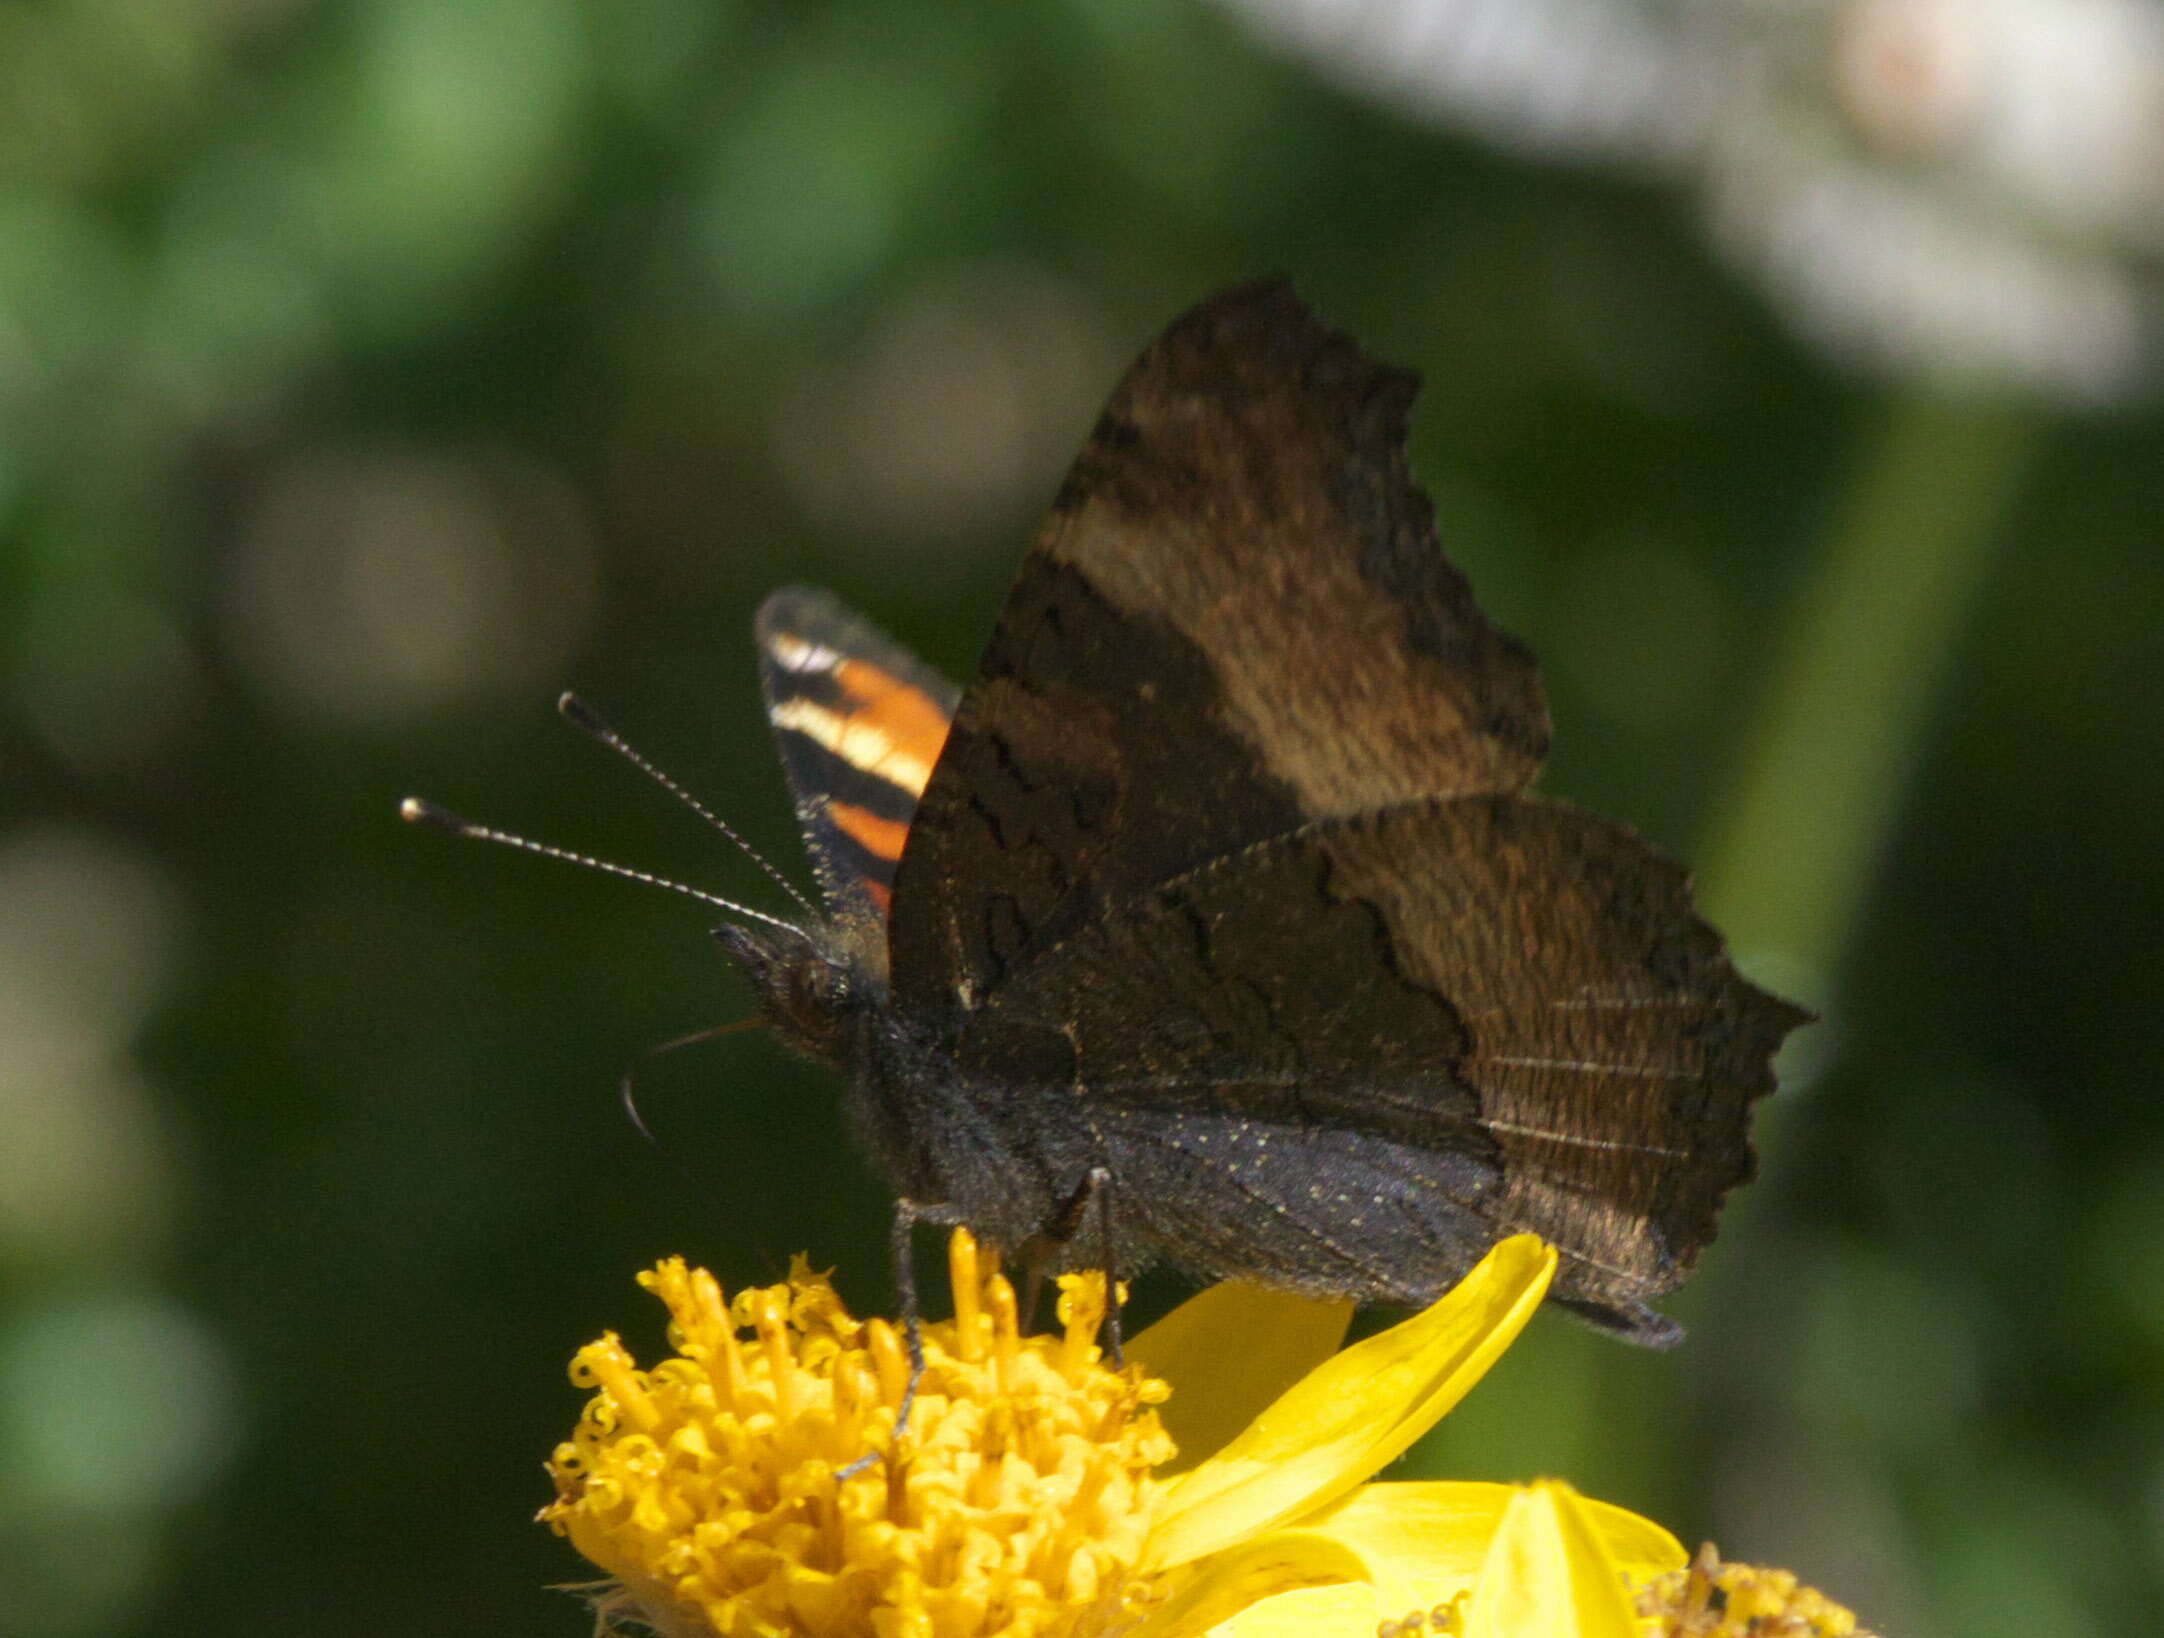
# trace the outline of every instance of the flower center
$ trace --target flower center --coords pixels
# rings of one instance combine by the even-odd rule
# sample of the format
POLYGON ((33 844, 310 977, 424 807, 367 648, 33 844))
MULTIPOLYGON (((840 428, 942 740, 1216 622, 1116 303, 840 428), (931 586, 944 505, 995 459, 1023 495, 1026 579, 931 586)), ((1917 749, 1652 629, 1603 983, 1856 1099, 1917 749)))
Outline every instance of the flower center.
POLYGON ((923 1328, 925 1373, 899 1449, 887 1448, 910 1370, 905 1343, 891 1324, 853 1319, 827 1280, 797 1260, 786 1283, 725 1296, 712 1275, 671 1258, 640 1278, 669 1308, 674 1356, 642 1371, 613 1333, 579 1351, 572 1380, 596 1390, 575 1433, 549 1460, 559 1495, 539 1516, 620 1583, 603 1603, 670 1635, 769 1632, 955 1638, 994 1634, 1054 1638, 1103 1625, 1145 1592, 1132 1573, 1163 1489, 1149 1472, 1173 1453, 1155 1412, 1164 1384, 1099 1363, 1094 1342, 1104 1303, 1097 1276, 1063 1277, 1058 1335, 1022 1337, 1013 1287, 960 1231, 949 1246, 957 1315, 923 1328), (845 1479, 838 1472, 872 1449, 884 1456, 845 1479))

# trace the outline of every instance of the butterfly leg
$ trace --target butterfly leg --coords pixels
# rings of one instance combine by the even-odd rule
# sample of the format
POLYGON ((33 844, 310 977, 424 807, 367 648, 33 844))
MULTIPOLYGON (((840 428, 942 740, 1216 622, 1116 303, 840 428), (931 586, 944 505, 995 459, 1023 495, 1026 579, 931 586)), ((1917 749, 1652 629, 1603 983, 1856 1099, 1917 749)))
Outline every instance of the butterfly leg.
POLYGON ((1037 1320, 1044 1279, 1044 1264, 1040 1259, 1031 1258, 1026 1261, 1025 1285, 1021 1311, 1021 1327, 1024 1335, 1034 1334, 1038 1330, 1037 1320))
POLYGON ((1095 1203, 1098 1234, 1099 1265, 1104 1283, 1105 1309, 1102 1331, 1108 1360, 1115 1369, 1124 1366, 1121 1300, 1114 1251, 1114 1239, 1112 1230, 1113 1200, 1112 1172, 1100 1164, 1091 1168, 1083 1186, 1095 1203))
POLYGON ((1114 1366, 1123 1365, 1122 1334, 1112 1228, 1112 1174, 1108 1166, 1093 1165, 1071 1194, 1064 1200, 1047 1225, 1023 1245, 1022 1256, 1029 1270, 1028 1309, 1033 1325, 1042 1272, 1055 1250, 1079 1239, 1092 1215, 1098 1236, 1098 1264, 1105 1280, 1106 1306, 1103 1328, 1107 1357, 1114 1366))
POLYGON ((1048 1223, 1018 1248, 1018 1257, 1027 1270, 1023 1318, 1025 1333, 1035 1333, 1046 1268, 1057 1252, 1075 1239, 1080 1232, 1083 1216, 1102 1178, 1109 1182, 1109 1171, 1096 1166, 1058 1208, 1048 1223))
MULTIPOLYGON (((954 1228, 963 1222, 955 1208, 942 1203, 924 1203, 903 1197, 897 1198, 890 1226, 890 1254, 910 1371, 889 1442, 889 1449, 897 1447, 905 1434, 926 1367, 913 1251, 914 1233, 919 1223, 954 1228)), ((883 1456, 883 1451, 869 1451, 838 1470, 838 1478, 849 1478, 883 1456)))

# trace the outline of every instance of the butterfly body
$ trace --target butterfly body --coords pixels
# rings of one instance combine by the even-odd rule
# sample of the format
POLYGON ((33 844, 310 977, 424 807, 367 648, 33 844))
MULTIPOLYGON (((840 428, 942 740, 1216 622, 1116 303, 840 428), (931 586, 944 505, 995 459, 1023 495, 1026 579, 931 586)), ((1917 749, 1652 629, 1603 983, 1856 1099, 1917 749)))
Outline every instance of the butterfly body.
POLYGON ((1672 1341, 1676 1327, 1646 1304, 1688 1273, 1729 1188, 1749 1175, 1748 1105, 1772 1087, 1771 1051, 1805 1014, 1746 983, 1690 907, 1684 873, 1621 826, 1526 792, 1548 744, 1548 716, 1532 657, 1485 620, 1441 548, 1402 451, 1413 378, 1373 364, 1278 284, 1227 291, 1175 322, 1123 381, 1055 502, 969 688, 960 693, 824 594, 790 589, 768 599, 757 629, 769 708, 827 902, 826 921, 803 938, 760 926, 723 932, 786 1041, 843 1070, 858 1130, 901 1194, 1052 1262, 1135 1270, 1155 1260, 1319 1294, 1407 1302, 1431 1300, 1501 1235, 1530 1228, 1559 1246, 1558 1298, 1635 1341, 1672 1341), (1090 1180, 1103 1180, 1096 1231, 1071 1232, 1090 1180))

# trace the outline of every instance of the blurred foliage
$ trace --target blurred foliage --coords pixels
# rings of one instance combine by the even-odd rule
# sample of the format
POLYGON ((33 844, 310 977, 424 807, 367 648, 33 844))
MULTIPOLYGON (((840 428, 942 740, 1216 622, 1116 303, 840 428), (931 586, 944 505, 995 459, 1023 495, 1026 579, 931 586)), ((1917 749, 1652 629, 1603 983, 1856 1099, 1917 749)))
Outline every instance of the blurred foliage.
POLYGON ((543 1454, 576 1414, 561 1366, 579 1341, 645 1315, 632 1270, 681 1251, 741 1284, 809 1248, 861 1307, 883 1303, 885 1190, 842 1132, 834 1087, 752 1035, 642 1058, 645 1047, 745 1009, 696 918, 671 900, 401 828, 394 804, 411 790, 566 844, 750 894, 757 874, 552 719, 553 689, 574 685, 779 860, 798 854, 754 696, 749 611, 781 580, 823 581, 954 674, 966 673, 1038 508, 1123 361, 1181 306, 1234 279, 1281 270, 1374 352, 1425 374, 1414 456, 1484 604, 1544 656, 1560 733, 1546 788, 1627 819, 1688 858, 1713 844, 1745 965, 1804 984, 1827 1011, 1763 1128, 1764 1168, 1680 1309, 1692 1341, 1650 1357, 1547 1318, 1423 1454, 1468 1477, 1555 1472, 1745 1558, 1790 1564, 1891 1632, 2132 1632, 2164 1585, 2164 710, 2164 469, 2154 408, 2072 419, 2035 404, 1952 407, 1948 442, 1892 448, 1919 421, 1788 341, 1658 190, 1503 158, 1374 113, 1192 4, 601 0, 51 0, 0 10, 0 1593, 5 1633, 584 1633, 569 1552, 532 1524, 543 1454), (1783 691, 1834 566, 1941 538, 1945 491, 1984 495, 1915 618, 1874 624, 1860 685, 1783 691), (1755 746, 1798 711, 1816 770, 1737 830, 1755 746), (1816 949, 1783 952, 1751 918, 1759 869, 1811 905, 1816 949), (615 1084, 632 1062, 658 1155, 622 1115, 615 1084), (1797 873, 1823 841, 1819 781, 1847 867, 1797 873))

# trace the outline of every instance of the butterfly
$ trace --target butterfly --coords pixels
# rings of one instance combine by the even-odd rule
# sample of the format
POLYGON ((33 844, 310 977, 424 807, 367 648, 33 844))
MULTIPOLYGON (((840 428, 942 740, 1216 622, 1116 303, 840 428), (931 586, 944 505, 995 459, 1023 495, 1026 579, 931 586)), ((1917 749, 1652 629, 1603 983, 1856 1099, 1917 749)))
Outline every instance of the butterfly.
POLYGON ((769 596, 755 622, 764 696, 825 903, 805 927, 747 920, 719 934, 785 1042, 842 1072, 854 1125, 899 1192, 903 1217, 964 1223, 1043 1267, 1102 1267, 1124 1276, 1156 1262, 1317 1295, 1418 1305, 1439 1296, 1502 1236, 1531 1230, 1560 1251, 1553 1298, 1623 1338, 1661 1346, 1681 1329, 1650 1305, 1692 1270, 1729 1190, 1751 1176, 1750 1104, 1774 1088, 1773 1052, 1809 1014, 1742 979, 1691 902, 1685 872, 1621 825, 1531 793, 1551 731, 1535 660, 1485 618, 1441 546, 1404 450, 1415 376, 1374 362, 1275 281, 1226 290, 1177 319, 1118 384, 1025 558, 973 679, 960 691, 825 593, 793 587, 769 596))

